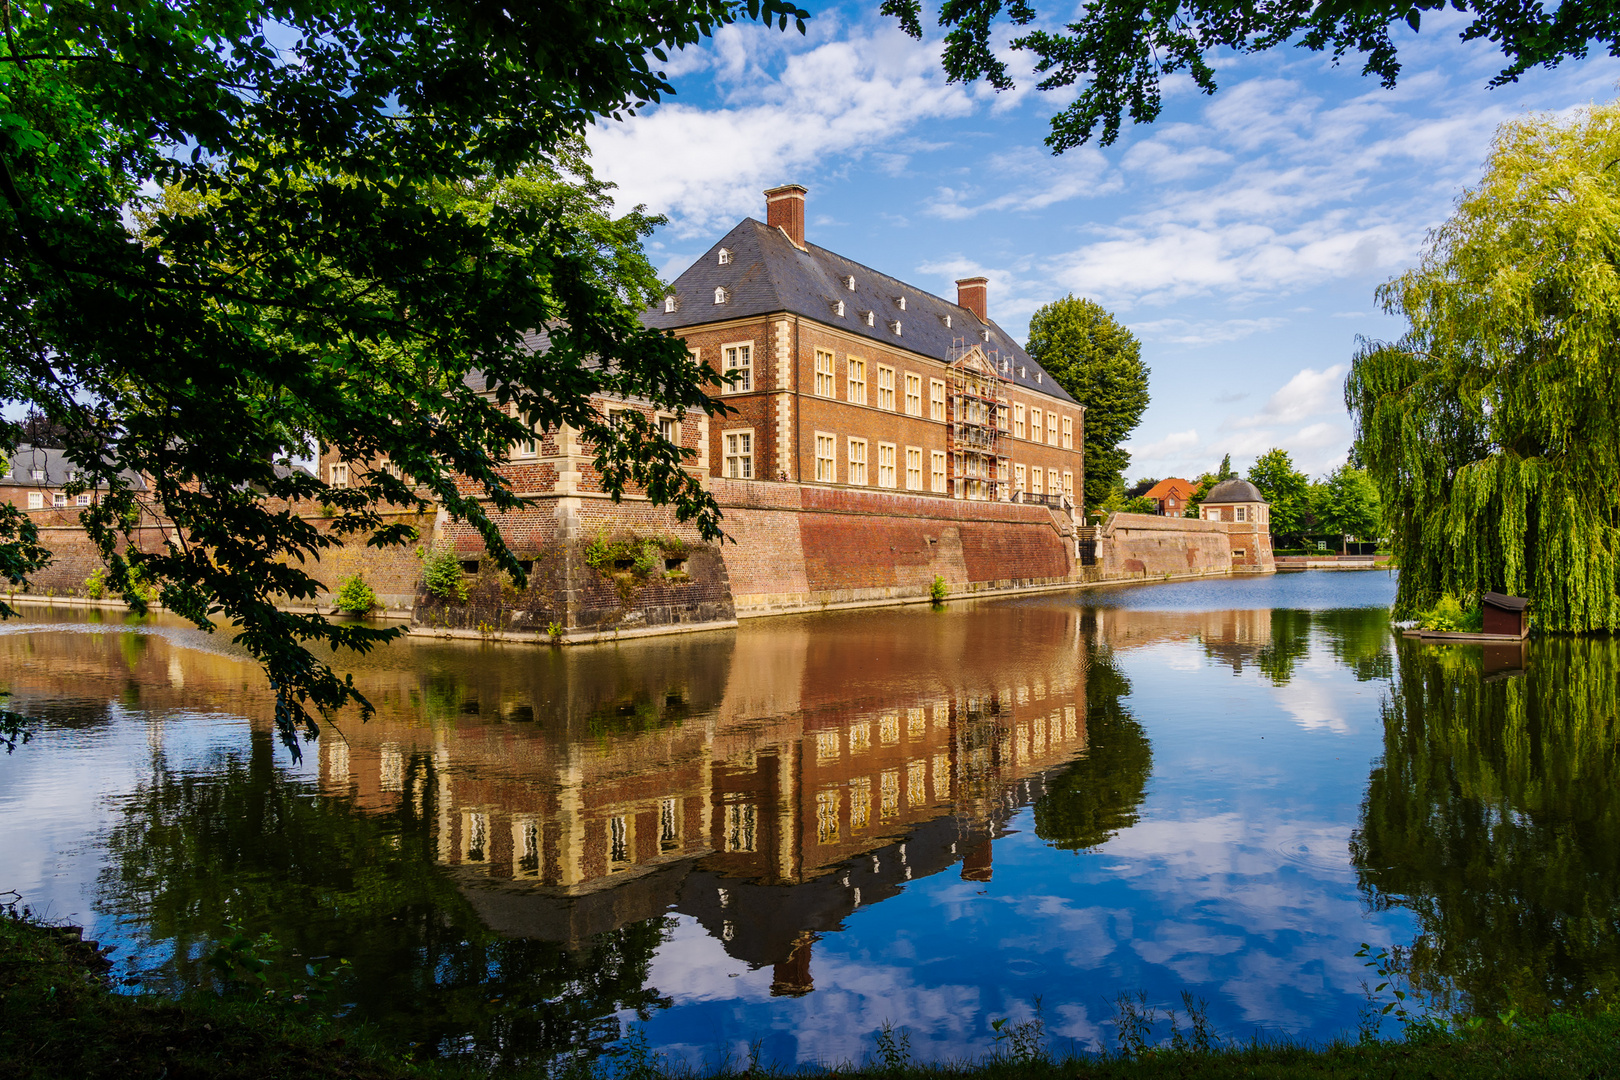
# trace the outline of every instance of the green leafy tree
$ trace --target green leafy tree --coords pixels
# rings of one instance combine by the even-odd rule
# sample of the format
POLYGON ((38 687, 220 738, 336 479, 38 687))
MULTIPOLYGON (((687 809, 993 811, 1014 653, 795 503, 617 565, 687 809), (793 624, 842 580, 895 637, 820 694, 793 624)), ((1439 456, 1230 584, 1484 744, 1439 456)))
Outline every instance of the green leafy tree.
MULTIPOLYGON (((1186 72, 1203 94, 1214 94, 1217 84, 1210 54, 1227 49, 1250 54, 1289 44, 1332 53, 1335 62, 1351 52, 1364 54, 1363 75, 1376 75, 1387 88, 1395 84, 1400 68, 1390 28, 1418 30, 1424 13, 1453 9, 1473 16, 1460 33, 1461 40, 1485 39, 1494 42, 1509 62, 1489 84, 1509 84, 1534 67, 1556 67, 1563 59, 1584 57, 1593 42, 1620 56, 1620 10, 1604 0, 1561 0, 1550 13, 1539 0, 1521 4, 1490 0, 1335 0, 1314 4, 1288 0, 1188 0, 1151 4, 1121 0, 1089 0, 1075 9, 1067 25, 1052 28, 1031 0, 954 0, 939 6, 938 24, 947 30, 942 64, 951 81, 987 80, 997 91, 1014 88, 1005 53, 998 38, 1003 10, 1014 28, 1032 28, 1010 40, 1012 51, 1029 53, 1042 91, 1082 87, 1053 119, 1047 143, 1056 153, 1086 143, 1101 127, 1100 144, 1109 146, 1118 136, 1123 118, 1147 124, 1161 111, 1161 78, 1186 72)), ((921 0, 883 0, 881 12, 897 17, 901 28, 914 37, 922 36, 921 0)))
POLYGON ((1356 426, 1356 451, 1382 496, 1389 538, 1401 568, 1395 611, 1405 616, 1430 607, 1447 592, 1468 602, 1489 589, 1533 598, 1538 625, 1550 630, 1579 631, 1620 629, 1620 485, 1620 278, 1614 273, 1620 254, 1620 108, 1607 104, 1566 118, 1534 117, 1501 126, 1479 185, 1463 195, 1453 216, 1434 233, 1419 265, 1380 290, 1385 309, 1408 319, 1407 334, 1394 343, 1367 343, 1354 359, 1345 392, 1356 426))
MULTIPOLYGON (((579 162, 580 137, 598 118, 625 116, 673 91, 651 63, 742 18, 801 23, 805 13, 781 0, 575 0, 497 9, 428 0, 231 5, 89 0, 75 5, 7 4, 0 50, 0 396, 41 413, 91 483, 107 489, 81 519, 109 563, 109 587, 132 597, 136 570, 160 587, 163 604, 203 627, 233 623, 237 641, 262 661, 277 692, 277 724, 296 754, 296 731, 316 732, 315 712, 367 701, 303 642, 365 650, 399 632, 277 610, 276 600, 311 601, 322 588, 302 567, 332 545, 357 538, 379 547, 410 542, 412 529, 383 518, 388 507, 425 510, 431 501, 477 529, 493 557, 520 582, 525 577, 490 515, 522 505, 499 471, 511 445, 534 429, 569 424, 585 434, 610 493, 636 486, 715 536, 718 508, 683 467, 683 453, 641 422, 609 426, 588 404, 595 392, 641 398, 675 414, 719 409, 704 391, 709 375, 673 337, 644 328, 637 317, 651 272, 633 246, 653 219, 606 214, 603 192, 579 162), (356 463, 388 459, 392 470, 359 467, 338 490, 283 464, 321 445, 356 463), (130 529, 155 505, 178 527, 153 553, 125 545, 130 529), (319 527, 294 511, 306 499, 334 508, 319 527), (548 328, 550 349, 534 353, 524 335, 548 328), (151 477, 148 493, 131 489, 129 473, 151 477)), ((0 565, 24 579, 38 563, 19 520, 0 516, 0 565)), ((0 428, 0 449, 18 443, 18 425, 0 428)))
POLYGON ((1311 513, 1318 528, 1324 531, 1360 539, 1368 539, 1377 535, 1381 517, 1381 504, 1377 488, 1366 472, 1346 464, 1336 469, 1321 483, 1312 485, 1310 493, 1311 513))
POLYGON ((1070 394, 1086 408, 1083 423, 1084 470, 1085 476, 1083 504, 1093 509, 1100 506, 1114 487, 1123 487, 1123 475, 1131 457, 1121 446, 1137 426, 1149 402, 1149 368, 1141 359, 1141 346, 1133 334, 1097 303, 1070 295, 1039 308, 1030 320, 1027 352, 1070 394))
POLYGON ((1290 534, 1304 530, 1310 515, 1310 482, 1306 475, 1294 468, 1290 455, 1284 450, 1275 448, 1258 458, 1248 471, 1247 478, 1258 489, 1269 505, 1270 528, 1273 533, 1290 534))

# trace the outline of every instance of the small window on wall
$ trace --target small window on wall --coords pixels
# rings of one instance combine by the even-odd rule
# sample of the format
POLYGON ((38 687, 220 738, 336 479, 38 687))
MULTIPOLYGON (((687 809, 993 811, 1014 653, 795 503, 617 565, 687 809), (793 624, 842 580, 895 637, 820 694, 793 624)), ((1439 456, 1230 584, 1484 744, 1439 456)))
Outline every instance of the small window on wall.
POLYGON ((1065 415, 1062 419, 1062 447, 1066 449, 1073 449, 1073 417, 1065 415))
POLYGON ((1072 471, 1065 470, 1063 474, 1063 494, 1072 501, 1075 493, 1074 484, 1074 475, 1072 471))
POLYGON ((893 412, 896 406, 895 391, 895 369, 884 365, 878 365, 876 369, 877 381, 877 407, 893 412))
POLYGON ((1246 515, 1247 507, 1241 506, 1235 507, 1234 516, 1235 522, 1244 522, 1247 520, 1246 515))
POLYGON ((836 397, 836 391, 834 373, 834 354, 830 351, 817 349, 815 353, 814 361, 815 367, 814 392, 817 396, 828 397, 836 397))
POLYGON ((513 456, 524 457, 534 457, 537 451, 537 441, 532 436, 526 439, 520 439, 514 445, 513 456))
POLYGON ((1013 403, 1012 408, 1013 422, 1013 434, 1015 438, 1022 439, 1026 438, 1026 406, 1022 403, 1013 403))
POLYGON ((920 376, 907 373, 904 382, 905 392, 904 401, 906 414, 913 416, 922 416, 922 381, 920 376))
POLYGON ((866 388, 866 366, 864 360, 850 356, 847 360, 848 374, 848 402, 858 404, 866 404, 867 399, 866 388))
POLYGON ((868 445, 866 439, 848 438, 848 483, 854 485, 867 485, 867 453, 868 445))
POLYGON ((1047 490, 1050 494, 1055 495, 1059 494, 1060 490, 1059 471, 1055 469, 1046 469, 1047 483, 1047 490))
POLYGON ((1042 410, 1032 407, 1029 411, 1029 439, 1034 442, 1039 443, 1043 441, 1043 417, 1042 410))
POLYGON ((923 450, 918 447, 906 447, 906 489, 915 491, 923 489, 923 450))
POLYGON ((1020 463, 1013 464, 1013 482, 1015 490, 1019 492, 1023 492, 1028 490, 1027 483, 1027 465, 1020 463))
POLYGON ((86 507, 90 505, 91 501, 91 496, 86 493, 82 493, 75 496, 75 504, 80 507, 86 507))
POLYGON ((1043 470, 1037 467, 1032 469, 1030 477, 1031 485, 1030 490, 1031 494, 1040 495, 1044 494, 1044 475, 1043 470))
POLYGON ((723 393, 741 393, 753 391, 751 355, 752 351, 751 343, 738 343, 722 346, 722 353, 725 375, 735 378, 724 385, 723 393))
POLYGON ((36 491, 30 491, 27 497, 27 505, 29 509, 42 509, 44 505, 44 497, 42 492, 36 491))
POLYGON ((1010 431, 1010 410, 1008 405, 1004 403, 997 406, 996 419, 996 425, 999 431, 1010 431))
POLYGON ((664 310, 667 314, 675 312, 677 307, 675 295, 669 295, 665 297, 664 310))
POLYGON ((836 461, 836 439, 834 435, 817 433, 815 437, 815 476, 818 483, 833 483, 837 482, 836 461))
POLYGON ((1220 512, 1218 508, 1209 508, 1205 510, 1205 519, 1213 521, 1219 521, 1221 517, 1220 512))
POLYGON ((895 444, 879 443, 877 447, 877 482, 879 487, 888 488, 897 488, 897 448, 895 444))
POLYGON ((1246 557, 1246 549, 1236 548, 1238 549, 1233 549, 1232 554, 1233 558, 1237 559, 1246 557))
POLYGON ((724 432, 725 466, 725 474, 728 478, 741 479, 750 479, 754 476, 752 447, 753 431, 724 432))
POLYGON ((931 451, 930 489, 934 492, 942 494, 947 492, 947 454, 943 451, 931 451))
POLYGON ((937 421, 943 421, 947 419, 945 384, 943 380, 930 379, 930 419, 937 421))
POLYGON ((331 487, 338 488, 345 488, 349 486, 349 466, 345 463, 335 463, 329 466, 329 482, 331 487))
POLYGON ((1058 445, 1058 414, 1049 411, 1047 414, 1047 443, 1054 446, 1058 445))
POLYGON ((660 435, 663 439, 671 443, 678 443, 678 424, 675 417, 661 416, 658 419, 658 427, 660 435))

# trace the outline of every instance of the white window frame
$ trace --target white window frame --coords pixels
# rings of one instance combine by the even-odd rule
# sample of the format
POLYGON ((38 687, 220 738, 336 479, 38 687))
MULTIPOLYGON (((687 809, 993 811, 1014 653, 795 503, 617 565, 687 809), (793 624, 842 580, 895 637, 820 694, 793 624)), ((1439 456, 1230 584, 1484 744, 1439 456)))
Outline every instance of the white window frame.
POLYGON ((1028 413, 1029 423, 1029 440, 1038 444, 1043 442, 1043 417, 1041 409, 1031 406, 1028 413))
POLYGON ((732 253, 729 249, 723 247, 719 249, 717 263, 719 265, 727 265, 731 263, 733 258, 732 253))
POLYGON ((75 496, 75 505, 81 507, 88 507, 91 503, 91 496, 87 493, 81 493, 75 496))
POLYGON ((1047 422, 1046 426, 1047 436, 1046 442, 1050 445, 1054 446, 1058 445, 1058 414, 1049 410, 1047 414, 1047 422))
POLYGON ((1238 523, 1242 523, 1246 522, 1247 514, 1247 507, 1243 506, 1238 506, 1234 508, 1234 521, 1238 523))
POLYGON ((837 483, 837 436, 832 433, 818 431, 814 433, 815 447, 815 478, 818 483, 837 483))
POLYGON ((863 358, 852 356, 846 356, 847 378, 847 400, 853 404, 865 405, 867 402, 866 363, 863 358))
POLYGON ((920 417, 922 413, 922 381, 921 376, 908 372, 904 376, 904 410, 907 415, 920 417))
POLYGON ((723 287, 715 287, 713 303, 719 305, 726 304, 729 300, 729 292, 723 287))
POLYGON ((1006 432, 1010 432, 1010 408, 1007 403, 1003 402, 996 405, 996 426, 999 431, 1006 432))
POLYGON ((896 410, 896 371, 894 367, 881 364, 876 365, 877 407, 891 412, 896 410))
POLYGON ((740 381, 722 383, 722 394, 740 394, 753 392, 754 383, 753 372, 753 342, 749 340, 723 344, 720 348, 722 375, 728 375, 735 370, 745 373, 740 381), (735 363, 740 354, 742 363, 735 363))
POLYGON ((879 442, 877 446, 877 487, 892 489, 898 488, 897 447, 895 443, 879 442))
POLYGON ((1073 449, 1073 417, 1065 414, 1062 418, 1062 447, 1065 449, 1073 449))
POLYGON ((1031 468, 1030 479, 1031 486, 1029 490, 1031 495, 1044 495, 1044 472, 1040 467, 1036 466, 1031 468))
POLYGON ((1075 492, 1074 483, 1074 473, 1070 470, 1063 471, 1063 489, 1064 495, 1073 501, 1075 492))
POLYGON ((1028 469, 1026 464, 1016 462, 1013 466, 1013 482, 1015 491, 1020 492, 1024 492, 1029 490, 1027 486, 1027 477, 1028 469))
POLYGON ((64 492, 58 491, 53 493, 52 500, 53 507, 61 508, 67 506, 67 497, 64 492))
POLYGON ((675 296, 672 294, 665 297, 664 309, 665 313, 674 313, 677 309, 677 302, 675 296))
POLYGON ((930 379, 930 419, 937 421, 945 421, 947 417, 947 406, 944 380, 938 379, 930 379))
POLYGON ((1061 490, 1058 470, 1050 468, 1046 470, 1047 488, 1048 494, 1055 495, 1059 494, 1061 490))
POLYGON ((660 415, 656 419, 660 436, 674 445, 679 445, 680 439, 680 425, 677 417, 668 415, 660 415))
POLYGON ((1206 520, 1217 521, 1221 520, 1220 512, 1218 507, 1211 507, 1205 509, 1204 515, 1206 520))
POLYGON ((917 491, 923 490, 924 483, 923 464, 923 451, 921 447, 913 446, 907 446, 905 450, 906 454, 906 490, 917 491))
POLYGON ((831 350, 816 349, 814 353, 814 394, 821 397, 836 398, 835 355, 831 350))
POLYGON ((847 441, 847 455, 848 465, 847 482, 852 485, 861 486, 867 485, 868 481, 867 465, 868 461, 868 440, 863 438, 849 437, 847 441))
POLYGON ((335 488, 347 488, 349 484, 349 465, 345 462, 330 463, 329 470, 329 486, 335 488))
POLYGON ((44 493, 39 491, 31 491, 27 493, 27 503, 28 509, 44 509, 44 493))
POLYGON ((947 455, 945 451, 933 449, 930 453, 930 490, 939 494, 947 494, 948 484, 947 455))
POLYGON ((1015 438, 1026 439, 1026 407, 1024 403, 1016 402, 1012 404, 1013 418, 1013 434, 1015 438))
POLYGON ((726 478, 748 480, 755 479, 754 457, 755 449, 754 428, 725 429, 721 434, 723 474, 726 478))

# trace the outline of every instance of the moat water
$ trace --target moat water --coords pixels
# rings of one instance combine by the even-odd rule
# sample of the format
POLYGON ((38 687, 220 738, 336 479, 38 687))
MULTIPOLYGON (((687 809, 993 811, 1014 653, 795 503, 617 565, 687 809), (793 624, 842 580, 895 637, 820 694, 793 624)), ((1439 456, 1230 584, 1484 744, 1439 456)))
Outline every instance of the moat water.
POLYGON ((884 1023, 907 1030, 918 1059, 977 1057, 992 1048, 992 1021, 1042 1016, 1051 1049, 1112 1046, 1120 993, 1180 1010, 1183 990, 1202 1000, 1219 1033, 1326 1039, 1356 1032, 1368 1008, 1361 943, 1406 951, 1412 985, 1439 1008, 1542 1010, 1615 989, 1620 970, 1620 649, 1613 640, 1548 640, 1513 647, 1425 646, 1393 636, 1385 615, 1395 584, 1384 572, 1309 573, 756 621, 732 631, 569 649, 410 640, 345 663, 379 711, 371 723, 343 722, 295 759, 274 739, 264 678, 228 641, 166 620, 38 608, 0 627, 0 689, 37 722, 31 740, 0 760, 0 886, 46 917, 80 923, 113 954, 128 990, 169 991, 210 982, 206 954, 231 926, 276 937, 287 972, 319 957, 349 960, 336 1002, 416 1052, 526 1061, 609 1049, 633 1029, 655 1050, 692 1063, 861 1061, 884 1023))

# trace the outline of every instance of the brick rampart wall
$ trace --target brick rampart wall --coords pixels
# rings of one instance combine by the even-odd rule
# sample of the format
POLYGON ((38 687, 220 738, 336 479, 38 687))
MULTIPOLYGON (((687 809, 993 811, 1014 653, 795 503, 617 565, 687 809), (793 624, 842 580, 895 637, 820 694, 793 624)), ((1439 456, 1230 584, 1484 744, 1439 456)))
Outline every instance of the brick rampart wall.
POLYGON ((1166 576, 1223 575, 1232 572, 1232 545, 1222 523, 1189 518, 1168 518, 1154 515, 1117 513, 1110 518, 1099 537, 1098 556, 1103 578, 1109 580, 1149 579, 1166 576))

